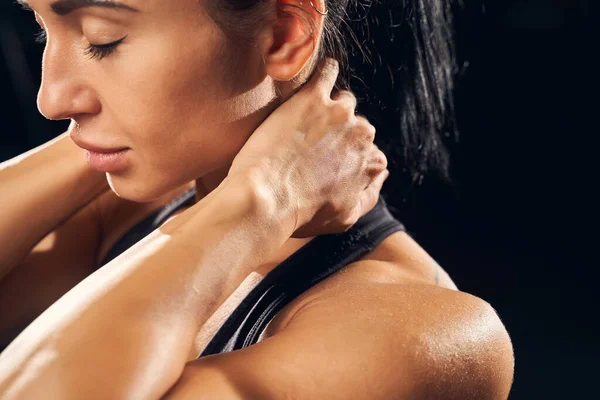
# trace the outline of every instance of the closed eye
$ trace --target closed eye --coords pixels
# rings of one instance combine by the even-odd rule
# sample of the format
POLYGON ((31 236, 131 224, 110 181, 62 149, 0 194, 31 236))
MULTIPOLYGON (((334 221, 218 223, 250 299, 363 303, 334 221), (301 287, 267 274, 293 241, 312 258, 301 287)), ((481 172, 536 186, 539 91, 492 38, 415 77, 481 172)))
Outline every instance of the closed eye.
MULTIPOLYGON (((92 59, 102 59, 108 56, 114 52, 119 44, 120 44, 127 38, 127 34, 126 36, 116 41, 110 43, 104 44, 91 44, 83 51, 87 55, 92 59)), ((41 31, 35 35, 35 41, 38 43, 45 44, 47 40, 47 33, 45 29, 41 29, 41 31)))
POLYGON ((116 49, 118 45, 119 45, 126 39, 127 35, 126 36, 116 41, 107 44, 97 45, 91 44, 85 49, 85 54, 90 56, 91 59, 102 59, 108 56, 113 53, 116 49))

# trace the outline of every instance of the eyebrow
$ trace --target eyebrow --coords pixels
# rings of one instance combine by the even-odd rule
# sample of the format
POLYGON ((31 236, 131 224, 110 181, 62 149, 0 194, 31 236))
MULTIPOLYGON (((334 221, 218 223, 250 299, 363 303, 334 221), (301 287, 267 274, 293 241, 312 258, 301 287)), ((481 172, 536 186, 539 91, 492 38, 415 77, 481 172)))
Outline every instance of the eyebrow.
MULTIPOLYGON (((51 8, 57 15, 64 16, 78 9, 90 7, 100 7, 112 9, 120 9, 133 12, 137 12, 140 11, 123 3, 110 0, 60 0, 51 4, 51 8)), ((16 2, 26 9, 31 10, 31 8, 26 0, 16 0, 16 2)))

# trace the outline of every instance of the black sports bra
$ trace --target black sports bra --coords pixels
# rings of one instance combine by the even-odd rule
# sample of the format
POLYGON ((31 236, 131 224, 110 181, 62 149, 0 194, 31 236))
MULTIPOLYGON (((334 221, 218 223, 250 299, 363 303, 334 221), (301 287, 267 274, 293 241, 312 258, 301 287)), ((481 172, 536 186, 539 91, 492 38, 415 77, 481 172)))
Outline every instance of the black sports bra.
MULTIPOLYGON (((264 330, 278 312, 300 295, 315 285, 373 250, 387 237, 397 232, 405 230, 404 226, 392 216, 381 196, 378 204, 349 230, 343 233, 319 236, 308 243, 268 273, 250 292, 230 315, 198 357, 227 352, 247 347, 258 342, 264 330)), ((104 265, 159 227, 174 213, 181 208, 193 204, 195 196, 195 189, 191 189, 178 198, 141 222, 122 237, 111 249, 100 265, 104 265)))

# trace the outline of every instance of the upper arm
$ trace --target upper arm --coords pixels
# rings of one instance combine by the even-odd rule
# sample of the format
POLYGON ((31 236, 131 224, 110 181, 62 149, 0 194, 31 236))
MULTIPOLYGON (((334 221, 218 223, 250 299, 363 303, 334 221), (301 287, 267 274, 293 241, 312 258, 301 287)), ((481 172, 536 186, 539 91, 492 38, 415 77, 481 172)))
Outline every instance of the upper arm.
POLYGON ((188 363, 179 381, 166 396, 170 400, 187 398, 254 399, 315 399, 385 399, 452 398, 506 399, 512 380, 512 349, 508 335, 493 309, 479 298, 429 285, 405 285, 373 283, 341 287, 313 300, 298 310, 282 329, 258 344, 239 351, 207 357, 188 363))
POLYGON ((95 268, 96 256, 100 240, 100 235, 95 202, 91 202, 43 238, 32 250, 27 257, 4 278, 0 282, 0 346, 7 344, 25 327, 58 299, 92 272, 95 268))

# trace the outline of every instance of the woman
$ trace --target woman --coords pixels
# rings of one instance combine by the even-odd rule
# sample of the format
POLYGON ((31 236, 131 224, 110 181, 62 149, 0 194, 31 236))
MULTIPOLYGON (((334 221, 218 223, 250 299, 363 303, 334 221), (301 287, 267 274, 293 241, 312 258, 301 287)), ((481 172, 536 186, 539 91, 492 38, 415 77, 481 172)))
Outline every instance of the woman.
POLYGON ((9 198, 0 215, 0 242, 6 250, 0 258, 2 331, 17 330, 47 308, 0 356, 0 392, 3 398, 160 398, 277 399, 281 398, 374 399, 407 398, 507 398, 512 376, 512 350, 506 331, 492 309, 484 301, 456 291, 452 282, 389 214, 378 195, 386 175, 386 158, 372 145, 374 130, 364 119, 352 115, 357 101, 346 91, 331 93, 337 77, 337 67, 315 68, 325 55, 336 55, 332 25, 344 15, 345 1, 276 1, 228 0, 128 1, 28 0, 47 36, 38 106, 47 119, 72 119, 70 133, 4 165, 0 178, 0 189, 9 198), (91 170, 71 140, 86 151, 91 170))

